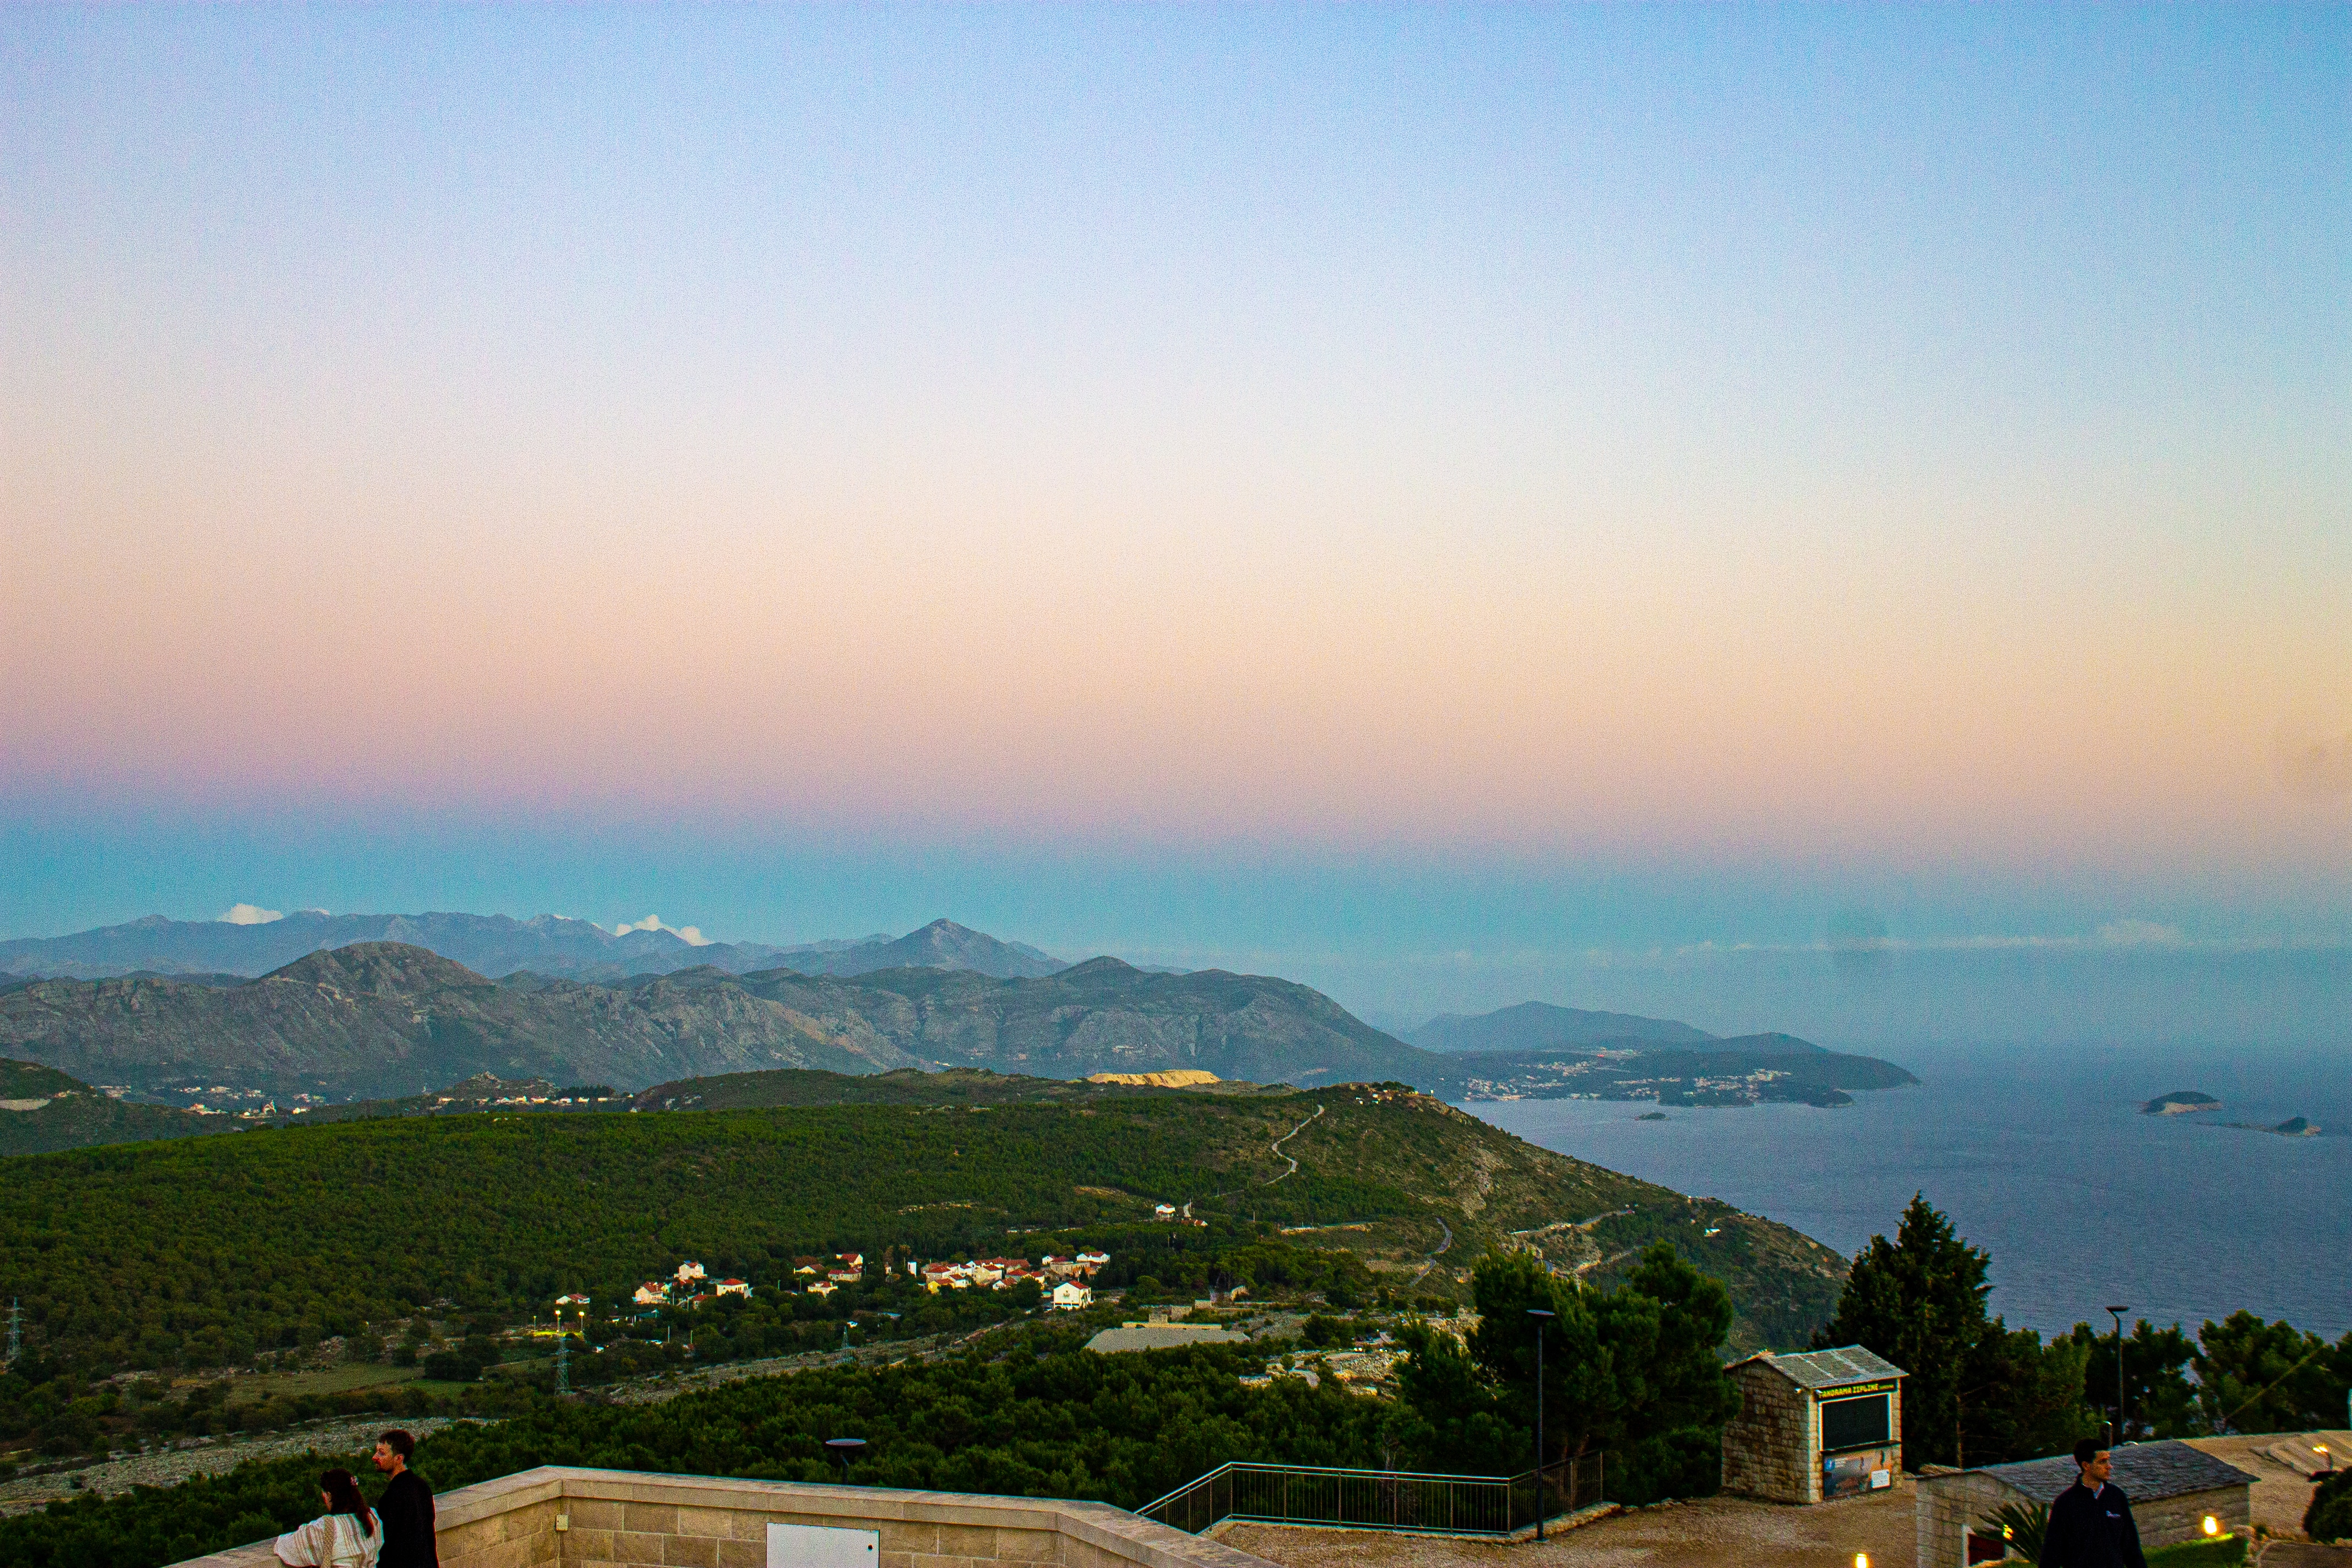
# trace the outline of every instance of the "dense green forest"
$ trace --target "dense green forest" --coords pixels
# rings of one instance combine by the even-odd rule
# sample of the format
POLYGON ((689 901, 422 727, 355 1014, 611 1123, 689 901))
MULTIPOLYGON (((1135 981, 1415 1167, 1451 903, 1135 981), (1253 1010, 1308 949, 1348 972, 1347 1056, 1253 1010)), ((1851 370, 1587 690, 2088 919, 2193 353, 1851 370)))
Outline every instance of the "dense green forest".
POLYGON ((490 1113, 248 1131, 231 1138, 89 1149, 9 1161, 0 1190, 0 1294, 23 1300, 28 1347, 42 1366, 76 1373, 247 1365, 261 1352, 380 1334, 420 1312, 535 1316, 561 1292, 587 1292, 604 1309, 689 1258, 772 1300, 790 1286, 793 1258, 848 1251, 929 1258, 1046 1249, 1055 1237, 1122 1236, 1107 1284, 1201 1282, 1210 1269, 1183 1225, 1138 1232, 1155 1202, 1191 1205, 1219 1247, 1255 1248, 1231 1268, 1244 1282, 1345 1281, 1341 1264, 1299 1262, 1298 1252, 1345 1253, 1396 1288, 1458 1297, 1471 1259, 1492 1245, 1517 1246, 1590 1268, 1608 1263, 1591 1232, 1598 1225, 1621 1253, 1666 1236, 1729 1283, 1749 1342, 1801 1334, 1831 1309, 1843 1260, 1785 1228, 1538 1149, 1401 1086, 1339 1086, 1324 1091, 1241 1097, 1147 1093, 1055 1104, 832 1106, 782 1110, 556 1116, 490 1113), (1433 1263, 1450 1236, 1463 1272, 1433 1263), (1155 1248, 1179 1261, 1130 1268, 1155 1248))
MULTIPOLYGON (((23 1299, 29 1341, 50 1361, 82 1371, 244 1364, 258 1351, 360 1332, 445 1300, 470 1309, 537 1310, 569 1290, 613 1303, 685 1258, 774 1291, 788 1283, 793 1256, 895 1247, 927 1258, 1009 1249, 1008 1232, 1119 1226, 1147 1215, 1152 1198, 1180 1203, 1247 1186, 1280 1170, 1270 1155, 1204 1137, 1197 1101, 1141 1098, 1084 1107, 1009 1106, 982 1111, 859 1107, 690 1115, 497 1116, 381 1121, 79 1151, 13 1162, 0 1201, 0 1294, 23 1299)), ((1414 1200, 1395 1186, 1309 1167, 1256 1199, 1265 1224, 1408 1213, 1414 1200)), ((1253 1141, 1283 1112, 1237 1130, 1253 1141)))

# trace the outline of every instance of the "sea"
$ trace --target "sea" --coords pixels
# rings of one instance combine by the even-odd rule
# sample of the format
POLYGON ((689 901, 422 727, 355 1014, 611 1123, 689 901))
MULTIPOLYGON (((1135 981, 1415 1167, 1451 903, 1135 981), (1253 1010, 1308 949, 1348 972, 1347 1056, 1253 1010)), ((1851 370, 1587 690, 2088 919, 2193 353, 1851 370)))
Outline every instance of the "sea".
POLYGON ((2106 1326, 2108 1304, 2127 1305, 2126 1317, 2189 1329, 2242 1309, 2336 1339, 2352 1330, 2352 1052, 2309 1050, 1937 1046, 1931 1050, 1872 1049, 1918 1075, 1918 1086, 1862 1094, 1839 1109, 1776 1105, 1712 1110, 1667 1109, 1664 1121, 1639 1121, 1654 1105, 1591 1100, 1474 1101, 1462 1109, 1541 1146, 1784 1223, 1851 1257, 1880 1233, 1892 1237, 1913 1194, 1921 1193, 1990 1257, 1991 1308, 2012 1326, 2061 1333, 2080 1321, 2106 1326), (2202 1090, 2224 1101, 2221 1112, 2167 1117, 2142 1113, 2145 1102, 2175 1090, 2202 1090), (2273 1125, 2300 1115, 2335 1134, 2293 1138, 2226 1124, 2273 1125))

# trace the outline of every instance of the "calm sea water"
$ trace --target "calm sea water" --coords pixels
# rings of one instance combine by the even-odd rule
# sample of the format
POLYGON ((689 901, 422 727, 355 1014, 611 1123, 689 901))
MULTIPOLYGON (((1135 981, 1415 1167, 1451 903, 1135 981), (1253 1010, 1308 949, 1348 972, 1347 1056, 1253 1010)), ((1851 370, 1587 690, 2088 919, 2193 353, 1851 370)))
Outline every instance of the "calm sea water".
POLYGON ((1992 1308, 2014 1326, 2062 1331, 2079 1321, 2105 1321, 2105 1304, 2129 1303, 2134 1316, 2189 1328, 2242 1307, 2334 1338, 2352 1329, 2352 1137, 2288 1138, 2213 1125, 2215 1120, 2273 1123, 2299 1114, 2330 1127, 2352 1126, 2352 1053, 1944 1047, 1924 1054, 1878 1047, 1923 1079, 1916 1088, 1857 1096, 1857 1105, 1832 1110, 1783 1105, 1716 1110, 1670 1110, 1663 1123, 1635 1120, 1652 1106, 1565 1100, 1465 1105, 1465 1109, 1535 1143, 1786 1223, 1851 1257, 1875 1233, 1892 1235, 1913 1192, 1921 1191, 1991 1257, 1992 1308), (2176 1089, 2204 1089, 2227 1102, 2220 1117, 2147 1117, 2137 1110, 2147 1100, 2176 1089))

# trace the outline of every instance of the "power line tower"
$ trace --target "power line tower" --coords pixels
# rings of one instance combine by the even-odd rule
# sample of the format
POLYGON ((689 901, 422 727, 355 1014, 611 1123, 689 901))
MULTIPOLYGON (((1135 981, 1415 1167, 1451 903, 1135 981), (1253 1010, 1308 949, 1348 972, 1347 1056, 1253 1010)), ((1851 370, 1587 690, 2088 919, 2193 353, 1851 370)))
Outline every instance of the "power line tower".
POLYGON ((560 1332, 556 1355, 556 1376, 555 1392, 560 1395, 568 1395, 572 1391, 569 1380, 568 1361, 569 1343, 568 1337, 560 1332))
POLYGON ((18 1300, 13 1298, 9 1316, 5 1364, 13 1365, 21 1354, 21 1308, 18 1300))

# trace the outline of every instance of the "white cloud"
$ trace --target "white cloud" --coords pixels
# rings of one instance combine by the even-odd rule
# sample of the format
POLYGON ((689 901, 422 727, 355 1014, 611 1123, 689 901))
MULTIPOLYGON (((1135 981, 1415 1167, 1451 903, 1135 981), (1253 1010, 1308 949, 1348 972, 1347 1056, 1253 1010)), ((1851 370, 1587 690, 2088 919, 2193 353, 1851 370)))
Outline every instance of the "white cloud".
POLYGON ((2186 936, 2179 927, 2135 919, 2127 919, 2101 925, 2095 933, 2098 942, 2108 946, 2146 946, 2176 947, 2186 945, 2186 936))
POLYGON ((282 911, 264 909, 249 903, 239 902, 216 919, 222 922, 238 925, 254 925, 272 922, 284 919, 282 911))
POLYGON ((665 931, 678 937, 692 946, 711 945, 710 942, 695 926, 677 927, 667 926, 656 915, 650 914, 643 920, 633 923, 625 921, 614 927, 614 935, 625 935, 635 931, 665 931))

